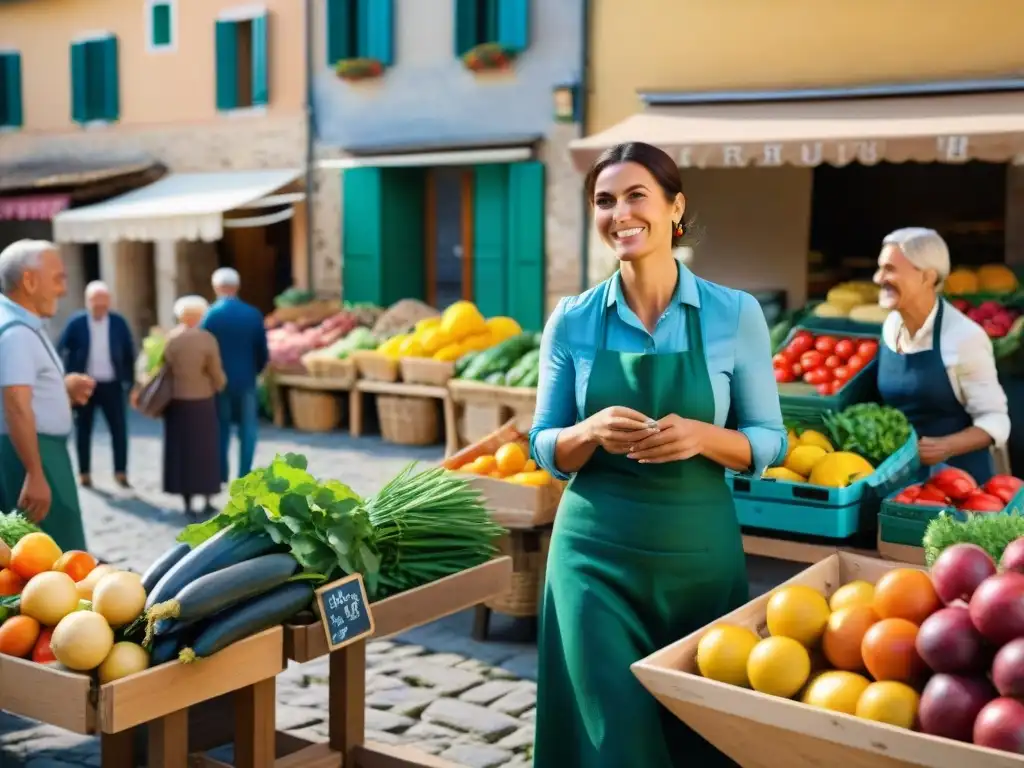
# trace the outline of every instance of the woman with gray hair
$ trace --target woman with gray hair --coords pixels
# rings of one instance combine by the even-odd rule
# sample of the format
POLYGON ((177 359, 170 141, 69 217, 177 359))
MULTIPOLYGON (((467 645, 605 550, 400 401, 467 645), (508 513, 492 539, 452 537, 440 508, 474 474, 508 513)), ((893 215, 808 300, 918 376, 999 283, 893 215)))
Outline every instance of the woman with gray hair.
POLYGON ((904 412, 919 436, 918 450, 923 464, 930 466, 948 464, 968 472, 981 484, 995 473, 990 447, 1003 447, 1010 434, 1007 398, 999 382, 991 341, 983 329, 941 297, 942 286, 950 271, 949 249, 939 234, 930 229, 911 227, 894 231, 884 238, 874 282, 880 286, 879 305, 892 311, 883 325, 878 368, 878 386, 883 402, 904 412))
POLYGON ((179 324, 169 333, 163 357, 172 383, 172 398, 164 414, 164 492, 183 497, 186 515, 194 516, 193 500, 197 495, 205 498, 204 514, 212 510, 210 500, 221 488, 221 474, 216 396, 225 386, 226 380, 217 343, 210 333, 198 327, 210 306, 201 296, 185 296, 175 303, 174 312, 179 324))

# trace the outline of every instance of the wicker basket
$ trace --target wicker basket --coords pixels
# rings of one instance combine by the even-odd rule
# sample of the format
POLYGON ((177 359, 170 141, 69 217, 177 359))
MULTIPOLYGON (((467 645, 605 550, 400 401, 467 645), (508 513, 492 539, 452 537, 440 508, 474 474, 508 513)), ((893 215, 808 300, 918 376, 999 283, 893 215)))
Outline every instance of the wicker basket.
POLYGON ((513 561, 513 572, 511 578, 511 587, 508 592, 485 602, 485 606, 495 612, 517 618, 529 618, 537 616, 540 597, 544 581, 550 529, 533 530, 514 530, 500 539, 498 545, 501 554, 511 556, 513 561))
POLYGON ((438 410, 438 400, 432 398, 385 395, 378 395, 376 399, 378 416, 382 438, 386 442, 403 445, 432 445, 439 441, 441 433, 441 425, 438 410))
POLYGON ((426 358, 405 357, 400 359, 400 365, 402 380, 408 383, 415 383, 427 385, 444 386, 454 377, 455 362, 440 361, 426 358))
POLYGON ((375 351, 358 351, 351 356, 358 370, 359 376, 366 379, 388 382, 396 382, 399 378, 399 366, 398 361, 387 357, 375 351))
POLYGON ((292 421, 296 429, 305 432, 330 432, 341 424, 342 411, 337 398, 334 394, 295 388, 288 388, 288 395, 292 421))
POLYGON ((356 380, 357 372, 355 364, 351 359, 341 359, 311 356, 304 361, 308 370, 313 377, 331 379, 333 383, 342 386, 352 386, 356 380))

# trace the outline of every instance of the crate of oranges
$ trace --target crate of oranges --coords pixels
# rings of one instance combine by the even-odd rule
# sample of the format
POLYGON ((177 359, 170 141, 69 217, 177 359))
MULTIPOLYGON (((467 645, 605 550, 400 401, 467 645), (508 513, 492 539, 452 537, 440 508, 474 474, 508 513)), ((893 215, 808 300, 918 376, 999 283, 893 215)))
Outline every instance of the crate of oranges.
POLYGON ((471 475, 473 485, 481 491, 496 522, 508 528, 530 528, 549 524, 553 521, 565 484, 537 466, 529 456, 529 441, 516 427, 513 419, 493 433, 446 459, 443 465, 446 469, 471 475))

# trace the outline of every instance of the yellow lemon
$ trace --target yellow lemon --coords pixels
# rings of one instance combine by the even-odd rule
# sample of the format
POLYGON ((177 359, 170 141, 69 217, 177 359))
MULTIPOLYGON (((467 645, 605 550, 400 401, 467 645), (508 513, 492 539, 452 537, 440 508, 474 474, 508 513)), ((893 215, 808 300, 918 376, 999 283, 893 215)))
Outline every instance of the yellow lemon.
POLYGON ((823 595, 810 587, 801 585, 794 585, 781 588, 772 595, 767 604, 767 627, 772 636, 788 637, 808 647, 813 646, 822 637, 830 615, 829 605, 823 595))
POLYGON ((820 460, 821 460, 827 455, 835 455, 833 454, 826 454, 826 451, 819 446, 807 445, 798 444, 790 454, 785 463, 786 468, 804 477, 811 475, 812 471, 820 460))
POLYGON ((789 698, 795 695, 805 684, 810 674, 811 668, 810 656, 806 648, 793 639, 785 637, 771 637, 762 640, 751 650, 747 664, 747 674, 751 687, 758 692, 789 698))
POLYGON ((857 580, 841 586, 831 597, 829 601, 829 607, 834 612, 848 607, 863 606, 872 607, 874 598, 874 586, 869 582, 862 580, 857 580))
POLYGON ((415 324, 414 328, 415 332, 419 333, 430 329, 439 327, 441 322, 441 316, 435 316, 422 319, 415 324))
POLYGON ((800 445, 805 446, 816 446, 822 448, 826 453, 830 453, 834 451, 834 447, 826 436, 814 430, 806 430, 800 434, 798 440, 800 445))
POLYGON ((433 326, 417 332, 416 336, 419 340, 425 354, 428 355, 433 355, 446 346, 452 341, 439 326, 433 326))
POLYGON ((713 627, 704 634, 698 644, 697 651, 697 663, 700 674, 709 679, 742 687, 750 687, 747 669, 748 660, 751 652, 760 641, 757 634, 748 628, 732 625, 720 625, 713 627))
POLYGON ((869 687, 870 681, 862 675, 846 671, 828 671, 816 677, 806 690, 802 698, 803 703, 820 708, 852 715, 856 712, 859 700, 864 691, 869 687))
POLYGON ((873 468, 867 460, 857 454, 842 451, 828 454, 815 463, 809 474, 809 480, 811 484, 827 487, 840 488, 848 486, 859 477, 864 477, 873 473, 873 468))
POLYGON ((854 714, 858 717, 907 729, 912 729, 916 718, 920 700, 916 691, 904 683, 892 681, 873 682, 860 694, 854 714))
POLYGON ((486 332, 487 328, 484 318, 473 303, 465 301, 458 301, 446 308, 442 316, 441 328, 452 341, 460 341, 474 335, 486 332))
POLYGON ((502 341, 522 333, 522 329, 518 322, 511 317, 497 316, 487 319, 486 324, 488 330, 496 341, 502 341))
POLYGON ((415 336, 409 337, 402 341, 397 350, 397 354, 402 357, 421 357, 425 354, 421 342, 415 336))
POLYGON ((788 481, 790 482, 805 483, 806 478, 785 467, 771 467, 763 471, 762 477, 788 481))

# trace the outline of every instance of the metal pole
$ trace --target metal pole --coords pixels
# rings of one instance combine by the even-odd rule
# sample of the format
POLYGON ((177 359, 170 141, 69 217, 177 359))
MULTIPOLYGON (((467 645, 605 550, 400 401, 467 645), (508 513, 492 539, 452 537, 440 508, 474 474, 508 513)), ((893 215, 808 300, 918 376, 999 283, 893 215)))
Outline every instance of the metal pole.
MULTIPOLYGON (((582 134, 586 134, 588 117, 589 73, 591 23, 591 0, 581 0, 582 7, 581 32, 580 80, 578 88, 579 110, 579 118, 582 134)), ((590 230, 589 224, 590 212, 589 201, 581 193, 582 217, 581 250, 580 259, 581 265, 580 292, 586 291, 589 287, 589 252, 590 230)))
POLYGON ((306 230, 306 277, 308 290, 315 291, 314 280, 314 216, 314 207, 315 185, 314 181, 316 125, 313 94, 314 62, 314 11, 313 0, 305 0, 305 37, 306 59, 306 94, 305 105, 306 127, 306 172, 305 176, 306 210, 305 226, 306 230))

